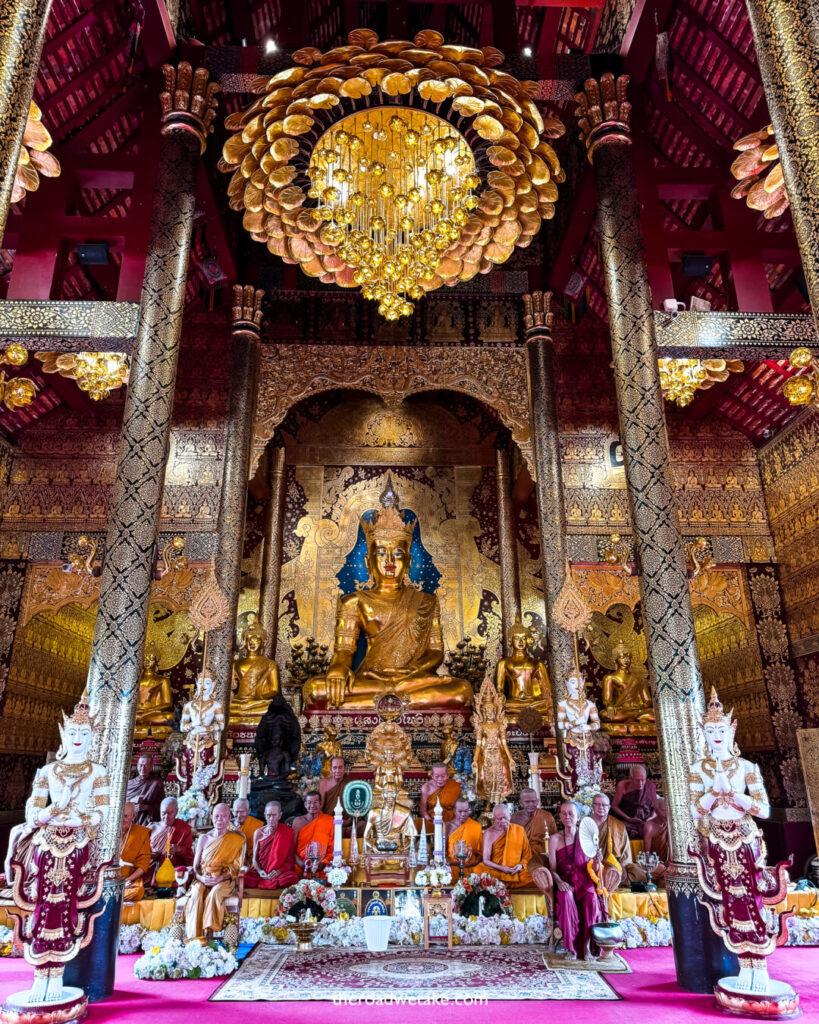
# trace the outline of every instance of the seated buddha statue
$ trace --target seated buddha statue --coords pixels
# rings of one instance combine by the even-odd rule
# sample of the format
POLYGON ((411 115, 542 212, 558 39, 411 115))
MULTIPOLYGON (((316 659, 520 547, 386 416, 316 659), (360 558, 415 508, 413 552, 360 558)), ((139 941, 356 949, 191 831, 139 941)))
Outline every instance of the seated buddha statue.
POLYGON ((405 519, 390 477, 380 499, 382 507, 369 519, 361 518, 367 544, 366 563, 371 577, 362 589, 339 598, 334 649, 326 674, 308 679, 304 687, 304 704, 307 709, 322 702, 328 707, 370 708, 378 697, 387 692, 397 693, 410 709, 471 706, 473 689, 465 680, 435 674, 445 655, 438 597, 408 585, 415 516, 405 519), (367 639, 366 655, 354 672, 351 667, 361 631, 367 639))
POLYGON ((167 737, 173 729, 174 717, 171 684, 169 678, 158 671, 158 653, 153 644, 149 643, 145 649, 143 671, 139 681, 138 705, 134 735, 136 740, 143 740, 148 736, 149 730, 153 738, 161 740, 167 737))
POLYGON ((496 677, 497 691, 506 696, 506 710, 512 719, 522 708, 531 707, 538 711, 550 722, 553 717, 552 699, 547 667, 543 663, 532 658, 529 650, 535 638, 531 629, 523 625, 518 616, 509 634, 513 654, 498 663, 496 677))
POLYGON ((235 659, 233 666, 233 691, 231 699, 229 720, 231 724, 256 728, 267 709, 270 701, 280 690, 279 673, 277 663, 260 652, 267 639, 267 632, 257 621, 253 621, 243 632, 243 645, 246 650, 245 656, 235 659))
POLYGON ((633 652, 627 644, 619 643, 612 650, 616 669, 604 677, 602 687, 603 707, 600 713, 600 719, 608 733, 616 735, 653 735, 656 730, 652 696, 647 673, 644 665, 633 668, 633 652))

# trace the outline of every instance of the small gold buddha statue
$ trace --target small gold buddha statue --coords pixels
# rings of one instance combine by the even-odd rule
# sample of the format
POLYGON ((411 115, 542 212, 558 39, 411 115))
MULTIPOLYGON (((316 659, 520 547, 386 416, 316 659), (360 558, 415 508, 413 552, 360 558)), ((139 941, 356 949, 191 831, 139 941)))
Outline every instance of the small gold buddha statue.
POLYGON ((373 519, 360 519, 367 542, 366 560, 370 578, 362 590, 340 597, 336 624, 334 650, 326 674, 309 679, 304 686, 304 707, 309 709, 321 702, 330 707, 371 708, 375 699, 386 693, 397 693, 411 710, 471 706, 473 690, 465 680, 435 674, 444 657, 439 598, 409 585, 410 549, 416 517, 404 518, 390 475, 373 519), (368 642, 365 657, 354 672, 351 667, 359 635, 362 629, 368 642))
MULTIPOLYGON (((412 802, 404 787, 404 769, 412 764, 412 746, 410 737, 390 715, 368 734, 365 749, 365 757, 374 770, 372 807, 367 817, 362 841, 365 852, 376 853, 405 852, 416 833, 412 812, 412 802)), ((384 867, 397 867, 387 862, 384 867)))
POLYGON ((512 654, 498 662, 496 677, 497 691, 506 696, 506 710, 512 720, 524 708, 530 707, 540 712, 550 723, 554 716, 548 671, 545 664, 532 658, 530 649, 535 640, 535 636, 531 628, 523 625, 518 616, 508 635, 512 646, 512 654))
POLYGON ((157 670, 159 656, 154 643, 148 643, 145 649, 143 671, 139 681, 138 705, 134 737, 138 740, 143 740, 148 736, 149 730, 152 737, 161 740, 167 738, 173 728, 174 718, 171 686, 169 678, 157 670))
POLYGON ((330 778, 330 768, 332 759, 338 757, 343 758, 344 754, 342 746, 338 739, 338 733, 335 727, 328 723, 324 727, 321 741, 316 746, 316 751, 322 754, 323 760, 320 775, 323 778, 330 778))
POLYGON ((233 692, 230 705, 230 723, 255 728, 268 708, 269 702, 281 690, 277 663, 260 652, 267 638, 267 631, 254 619, 243 633, 243 644, 247 654, 233 661, 233 692))
POLYGON ((606 732, 615 735, 654 735, 656 731, 654 709, 647 671, 644 665, 633 667, 633 651, 627 643, 617 643, 611 651, 615 661, 615 669, 604 677, 602 685, 603 707, 599 714, 606 732))

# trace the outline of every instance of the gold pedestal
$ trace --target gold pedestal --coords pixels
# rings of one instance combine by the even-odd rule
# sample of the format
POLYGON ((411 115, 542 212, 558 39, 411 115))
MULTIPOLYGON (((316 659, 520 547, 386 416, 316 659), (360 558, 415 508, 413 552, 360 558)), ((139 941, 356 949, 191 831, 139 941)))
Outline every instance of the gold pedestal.
POLYGON ((317 926, 316 922, 305 922, 292 923, 288 926, 292 930, 297 939, 297 952, 306 952, 312 950, 312 938, 317 926))
POLYGON ((410 871, 408 854, 396 853, 366 853, 365 858, 365 872, 367 884, 377 886, 405 886, 409 884, 409 877, 410 871))
POLYGON ((437 914, 442 914, 447 919, 447 949, 453 949, 453 941, 452 899, 450 893, 440 892, 424 893, 423 900, 423 923, 424 949, 428 951, 430 943, 430 925, 431 917, 437 914))

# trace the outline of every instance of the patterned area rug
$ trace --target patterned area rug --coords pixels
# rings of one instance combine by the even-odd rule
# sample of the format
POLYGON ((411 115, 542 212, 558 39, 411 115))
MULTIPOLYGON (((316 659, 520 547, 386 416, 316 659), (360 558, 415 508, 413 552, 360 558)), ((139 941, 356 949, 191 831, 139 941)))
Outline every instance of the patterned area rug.
POLYGON ((586 961, 580 960, 566 960, 562 954, 555 954, 546 952, 543 956, 547 967, 556 970, 581 971, 603 973, 632 973, 631 968, 619 953, 614 952, 608 960, 586 961))
POLYGON ((361 948, 320 947, 304 953, 260 942, 245 959, 237 972, 209 997, 214 1002, 338 1000, 351 1001, 410 1001, 430 999, 547 1000, 616 1000, 620 998, 599 973, 572 971, 545 967, 542 947, 530 946, 415 949, 398 948, 375 954, 361 948))

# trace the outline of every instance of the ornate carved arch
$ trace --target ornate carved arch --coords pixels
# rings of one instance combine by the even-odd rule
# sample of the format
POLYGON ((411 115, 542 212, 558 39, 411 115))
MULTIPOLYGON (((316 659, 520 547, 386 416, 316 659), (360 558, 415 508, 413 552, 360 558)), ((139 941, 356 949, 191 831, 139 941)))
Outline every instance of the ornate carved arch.
POLYGON ((278 345, 264 348, 261 355, 254 425, 251 476, 255 471, 265 447, 291 407, 305 398, 335 388, 358 389, 378 395, 389 405, 398 405, 409 395, 429 390, 450 389, 468 394, 495 410, 524 454, 531 470, 531 442, 527 372, 525 351, 518 348, 454 347, 278 345))

